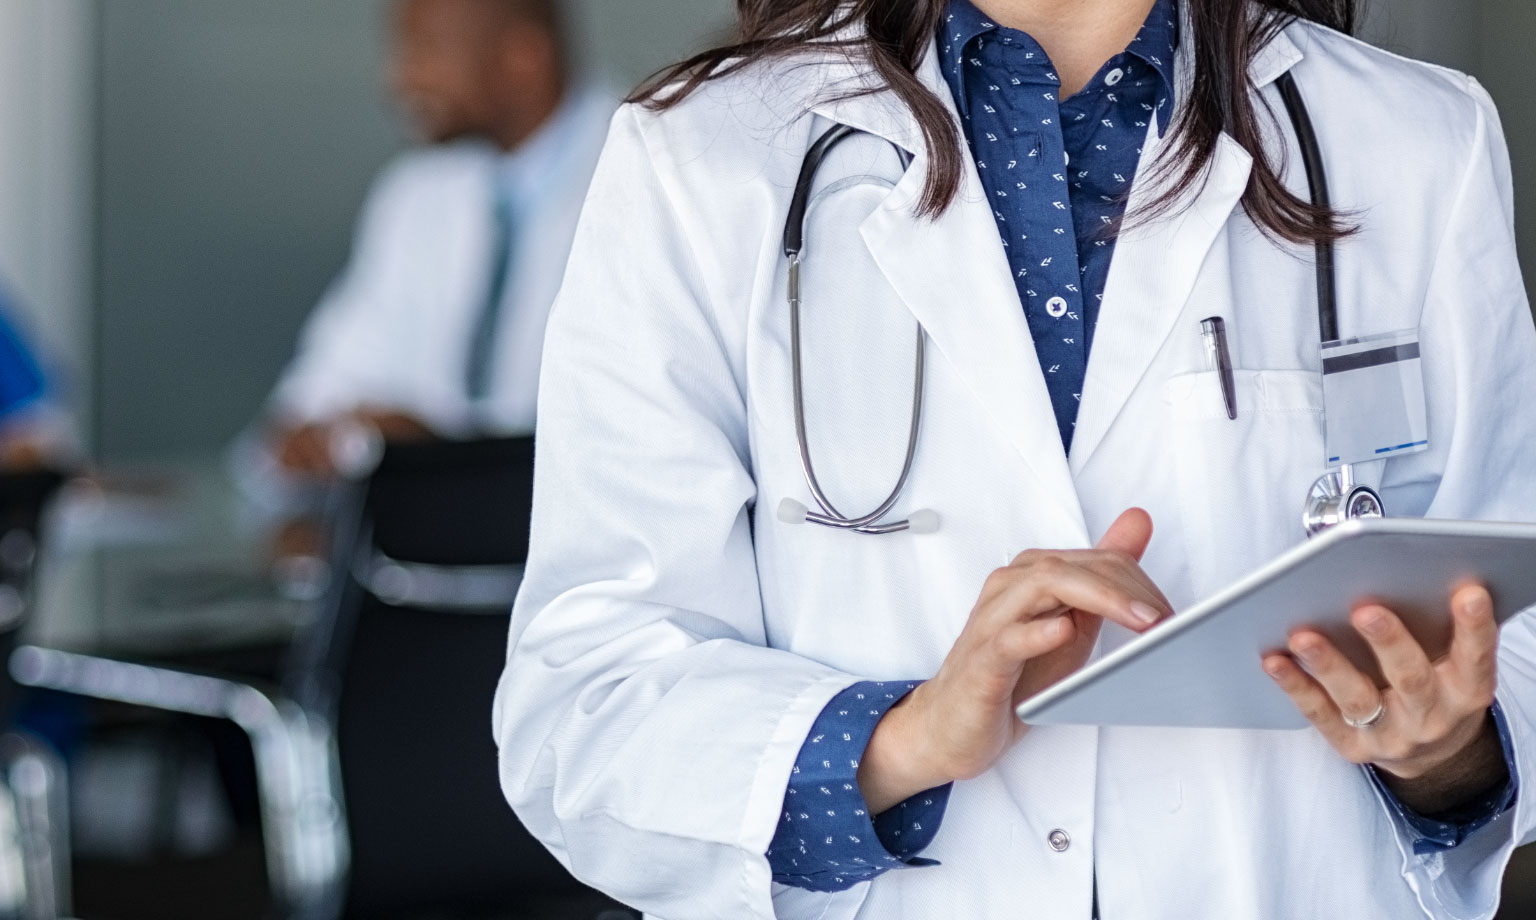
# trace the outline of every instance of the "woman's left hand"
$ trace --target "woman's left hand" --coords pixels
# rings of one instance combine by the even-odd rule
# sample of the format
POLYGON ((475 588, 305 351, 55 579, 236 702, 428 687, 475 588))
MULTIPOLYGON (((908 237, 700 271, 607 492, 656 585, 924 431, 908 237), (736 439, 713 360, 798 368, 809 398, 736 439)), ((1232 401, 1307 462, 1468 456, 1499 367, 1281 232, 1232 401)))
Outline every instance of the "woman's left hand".
POLYGON ((1478 794, 1500 778, 1486 774, 1502 767, 1502 752, 1489 714, 1496 690, 1496 663, 1499 634, 1489 593, 1481 585, 1459 588, 1450 601, 1455 628, 1449 653, 1433 662, 1393 612, 1376 604, 1354 610, 1351 623, 1371 646, 1390 685, 1383 690, 1357 668, 1325 637, 1314 630, 1298 630, 1289 641, 1290 654, 1266 655, 1262 666, 1341 755, 1356 764, 1372 764, 1406 784, 1426 783, 1437 789, 1432 805, 1478 794), (1482 747, 1476 762, 1486 764, 1490 734, 1498 765, 1484 768, 1481 776, 1464 776, 1465 755, 1482 747), (1454 773, 1455 788, 1443 788, 1454 773))

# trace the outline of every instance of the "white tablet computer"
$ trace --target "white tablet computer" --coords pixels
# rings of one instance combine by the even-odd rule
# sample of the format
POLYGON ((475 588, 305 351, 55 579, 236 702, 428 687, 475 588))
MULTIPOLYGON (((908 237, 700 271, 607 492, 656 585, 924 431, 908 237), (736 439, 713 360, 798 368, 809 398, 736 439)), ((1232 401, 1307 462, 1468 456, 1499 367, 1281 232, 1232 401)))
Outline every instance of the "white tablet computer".
POLYGON ((1362 670, 1381 678, 1373 654, 1349 624, 1350 611, 1361 602, 1377 601, 1397 612, 1434 658, 1447 650, 1452 629, 1448 599, 1458 585, 1477 580, 1489 587, 1500 623, 1536 603, 1536 525, 1411 519, 1379 519, 1347 522, 1294 549, 1210 599, 1171 619, 1018 706, 1018 717, 1030 724, 1055 724, 1272 729, 1301 728, 1308 724, 1260 665, 1263 654, 1284 649, 1291 631, 1312 626, 1331 638, 1362 670))

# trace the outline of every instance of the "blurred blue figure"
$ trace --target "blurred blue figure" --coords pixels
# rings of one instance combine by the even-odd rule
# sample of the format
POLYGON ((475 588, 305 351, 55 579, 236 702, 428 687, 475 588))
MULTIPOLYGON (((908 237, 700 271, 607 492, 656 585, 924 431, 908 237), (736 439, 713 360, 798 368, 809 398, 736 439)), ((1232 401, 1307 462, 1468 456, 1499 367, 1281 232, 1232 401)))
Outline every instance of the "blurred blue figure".
POLYGON ((41 399, 46 390, 45 381, 39 364, 8 318, 11 307, 4 291, 0 291, 0 423, 10 419, 41 399))
POLYGON ((16 469, 40 466, 62 453, 67 440, 62 418, 51 398, 50 387, 40 362, 14 322, 18 311, 8 289, 0 284, 0 469, 16 469))

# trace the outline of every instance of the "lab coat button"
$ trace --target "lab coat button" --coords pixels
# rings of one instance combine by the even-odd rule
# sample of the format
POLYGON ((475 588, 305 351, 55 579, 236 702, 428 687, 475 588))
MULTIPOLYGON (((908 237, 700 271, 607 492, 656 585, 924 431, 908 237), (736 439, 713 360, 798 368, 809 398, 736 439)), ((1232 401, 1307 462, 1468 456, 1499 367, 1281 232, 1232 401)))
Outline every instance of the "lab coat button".
POLYGON ((1109 86, 1113 86, 1119 83, 1124 78, 1124 71, 1119 68, 1114 68, 1105 75, 1105 83, 1109 86))
POLYGON ((1050 847, 1055 851, 1059 853, 1064 852, 1069 849, 1071 843, 1071 839, 1068 833, 1061 829, 1054 829, 1048 835, 1047 840, 1050 847))
POLYGON ((1068 305, 1066 300, 1060 296, 1056 296, 1049 299, 1046 304, 1046 310, 1049 315, 1054 318, 1060 318, 1066 314, 1068 305))

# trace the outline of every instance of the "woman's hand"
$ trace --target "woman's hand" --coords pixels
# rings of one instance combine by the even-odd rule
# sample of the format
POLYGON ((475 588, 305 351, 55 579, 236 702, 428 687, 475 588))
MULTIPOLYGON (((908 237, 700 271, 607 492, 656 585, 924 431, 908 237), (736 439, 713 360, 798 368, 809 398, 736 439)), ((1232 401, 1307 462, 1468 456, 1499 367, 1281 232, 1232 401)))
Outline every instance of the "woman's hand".
POLYGON ((1304 629, 1291 636, 1288 654, 1266 656, 1263 667, 1340 754, 1353 763, 1377 765, 1396 794, 1419 813, 1431 814, 1449 809, 1494 786, 1503 779, 1505 768, 1501 747, 1489 713, 1495 695, 1498 630, 1489 593, 1479 585, 1458 589, 1451 601, 1454 629, 1450 652, 1434 663, 1393 612, 1377 605, 1363 606, 1352 613, 1352 624, 1373 649, 1389 686, 1381 690, 1320 633, 1304 629))
POLYGON ((872 814, 877 814, 921 791, 983 773, 1028 730, 1014 715, 1015 704, 1077 670, 1088 660, 1105 618, 1141 633, 1172 612, 1165 598, 1137 564, 1152 536, 1152 521, 1144 511, 1132 508, 1115 521, 1095 550, 1057 551, 1029 550, 989 576, 966 625, 937 674, 891 710, 878 725, 859 767, 859 782, 872 814))

